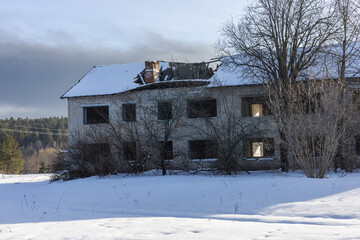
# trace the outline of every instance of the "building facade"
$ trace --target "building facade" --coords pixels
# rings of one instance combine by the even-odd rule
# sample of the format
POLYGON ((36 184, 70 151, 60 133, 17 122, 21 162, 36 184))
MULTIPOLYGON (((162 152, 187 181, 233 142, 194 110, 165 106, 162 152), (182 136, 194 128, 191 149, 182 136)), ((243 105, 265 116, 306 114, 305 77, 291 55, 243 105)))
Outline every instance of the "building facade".
POLYGON ((81 141, 89 145, 93 155, 110 154, 115 160, 119 170, 139 164, 146 165, 147 170, 166 163, 170 168, 206 169, 218 166, 217 162, 235 161, 244 170, 275 169, 280 168, 278 131, 266 101, 266 92, 263 86, 237 77, 237 73, 220 66, 215 73, 204 63, 191 64, 150 61, 143 63, 95 67, 61 98, 68 98, 69 146, 81 141))

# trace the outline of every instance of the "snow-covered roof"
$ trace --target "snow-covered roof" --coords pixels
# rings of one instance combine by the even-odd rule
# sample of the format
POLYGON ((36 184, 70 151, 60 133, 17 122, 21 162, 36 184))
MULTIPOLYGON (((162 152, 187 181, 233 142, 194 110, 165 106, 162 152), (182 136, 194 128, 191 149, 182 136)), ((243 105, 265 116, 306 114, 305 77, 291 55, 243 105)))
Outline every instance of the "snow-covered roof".
MULTIPOLYGON (((146 89, 150 89, 153 87, 148 87, 143 84, 143 77, 145 66, 144 62, 126 64, 96 66, 88 73, 75 85, 60 98, 115 94, 137 89, 141 90, 146 89)), ((208 85, 208 87, 233 86, 259 84, 260 81, 252 77, 248 70, 243 67, 239 67, 234 64, 229 57, 221 59, 222 63, 212 77, 206 64, 204 63, 191 63, 159 62, 160 72, 160 81, 154 84, 157 85, 166 82, 184 80, 198 83, 194 85, 208 85)), ((341 48, 337 45, 327 46, 327 54, 320 54, 317 64, 300 73, 300 78, 307 79, 307 78, 318 79, 333 79, 338 77, 339 71, 339 51, 341 48)), ((357 51, 347 65, 346 77, 360 77, 360 55, 357 51)))
MULTIPOLYGON (((106 65, 96 66, 90 71, 76 84, 64 94, 61 98, 65 98, 100 95, 107 95, 120 93, 138 88, 143 90, 144 86, 142 76, 144 72, 145 66, 144 62, 135 63, 114 65, 106 65), (142 80, 139 82, 139 78, 142 80)), ((194 64, 166 62, 159 62, 159 66, 161 71, 165 76, 162 82, 185 80, 191 82, 198 82, 208 79, 192 79, 191 76, 186 76, 186 72, 182 73, 183 67, 189 67, 190 70, 195 68, 200 64, 194 64), (179 67, 180 72, 176 72, 174 65, 175 66, 179 67), (186 77, 181 78, 181 74, 182 74, 186 77)), ((203 76, 205 76, 203 72, 203 76)), ((208 81, 206 81, 207 85, 208 81)))
MULTIPOLYGON (((227 57, 221 59, 222 63, 216 72, 210 80, 209 87, 228 86, 250 85, 255 84, 261 84, 260 80, 253 77, 252 71, 256 71, 256 68, 251 71, 245 67, 241 67, 234 64, 233 60, 240 55, 231 58, 227 57)), ((339 77, 340 67, 341 45, 330 45, 325 47, 324 48, 324 53, 320 53, 314 65, 299 73, 299 79, 335 79, 339 77)), ((348 78, 360 78, 360 50, 360 42, 349 43, 346 49, 348 55, 352 55, 347 59, 345 77, 348 78)))
POLYGON ((259 84, 259 82, 249 77, 247 77, 242 73, 242 69, 238 67, 234 64, 230 62, 226 63, 228 64, 221 64, 218 68, 214 75, 209 79, 210 83, 207 87, 231 86, 259 84))
MULTIPOLYGON (((341 63, 342 45, 338 44, 327 46, 325 48, 325 53, 320 54, 315 65, 306 70, 305 74, 308 78, 323 79, 333 79, 338 78, 340 73, 341 63)), ((360 65, 360 51, 359 53, 360 46, 360 42, 352 42, 347 45, 345 50, 347 57, 346 55, 345 67, 346 65, 345 74, 345 78, 356 78, 360 77, 360 71, 359 73, 360 65)))
MULTIPOLYGON (((134 82, 136 77, 140 72, 144 70, 144 62, 140 62, 138 63, 125 64, 111 65, 104 65, 96 66, 90 71, 75 85, 64 94, 61 98, 77 97, 82 96, 102 95, 113 94, 123 92, 135 88, 140 85, 134 82)), ((160 65, 167 68, 169 66, 167 62, 161 62, 160 65)))

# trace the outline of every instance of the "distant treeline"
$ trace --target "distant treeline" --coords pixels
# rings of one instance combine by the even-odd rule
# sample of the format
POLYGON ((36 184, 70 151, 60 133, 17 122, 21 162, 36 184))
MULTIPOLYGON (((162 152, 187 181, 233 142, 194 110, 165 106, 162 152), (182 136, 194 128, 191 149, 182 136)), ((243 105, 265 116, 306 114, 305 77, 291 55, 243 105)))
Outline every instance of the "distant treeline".
POLYGON ((26 119, 20 118, 15 119, 11 117, 10 119, 0 119, 0 142, 3 137, 6 134, 13 136, 18 143, 21 148, 26 148, 32 145, 39 144, 39 142, 41 146, 46 146, 50 147, 55 146, 61 146, 62 144, 67 142, 67 130, 68 126, 66 117, 54 117, 33 119, 25 118, 26 119))

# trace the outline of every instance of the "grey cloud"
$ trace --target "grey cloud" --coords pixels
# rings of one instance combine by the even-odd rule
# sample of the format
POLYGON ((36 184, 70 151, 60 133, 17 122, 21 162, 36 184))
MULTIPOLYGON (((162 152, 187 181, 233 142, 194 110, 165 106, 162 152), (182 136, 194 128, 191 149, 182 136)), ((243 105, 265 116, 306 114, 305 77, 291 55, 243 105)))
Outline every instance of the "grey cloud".
POLYGON ((14 105, 0 105, 0 118, 4 118, 16 115, 29 115, 36 114, 40 109, 25 107, 14 105))
POLYGON ((199 43, 183 42, 169 39, 159 34, 153 33, 146 33, 143 38, 129 48, 125 49, 120 48, 92 47, 87 47, 82 45, 77 41, 72 41, 73 38, 64 32, 52 32, 51 34, 59 39, 59 42, 48 44, 29 42, 23 40, 0 29, 0 81, 0 105, 13 106, 17 106, 23 109, 37 109, 38 111, 33 111, 29 112, 23 111, 8 111, 8 114, 0 113, 0 117, 10 117, 10 114, 14 114, 14 117, 21 117, 62 116, 67 114, 66 101, 58 98, 73 85, 87 72, 95 65, 125 63, 141 61, 148 59, 171 60, 182 61, 186 60, 193 61, 199 61, 208 60, 211 56, 211 48, 203 43, 199 43))

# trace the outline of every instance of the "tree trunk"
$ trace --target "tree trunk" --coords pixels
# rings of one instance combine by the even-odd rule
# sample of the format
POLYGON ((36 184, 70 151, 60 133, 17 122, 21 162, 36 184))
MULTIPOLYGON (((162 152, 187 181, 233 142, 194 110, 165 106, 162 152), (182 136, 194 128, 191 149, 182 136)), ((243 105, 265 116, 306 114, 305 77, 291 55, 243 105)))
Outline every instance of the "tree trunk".
POLYGON ((166 175, 167 174, 166 169, 165 161, 163 158, 161 161, 162 173, 162 175, 166 175))
POLYGON ((281 170, 284 172, 288 172, 289 168, 288 151, 287 147, 285 143, 286 139, 285 138, 285 134, 282 132, 280 132, 280 154, 281 166, 281 170))

